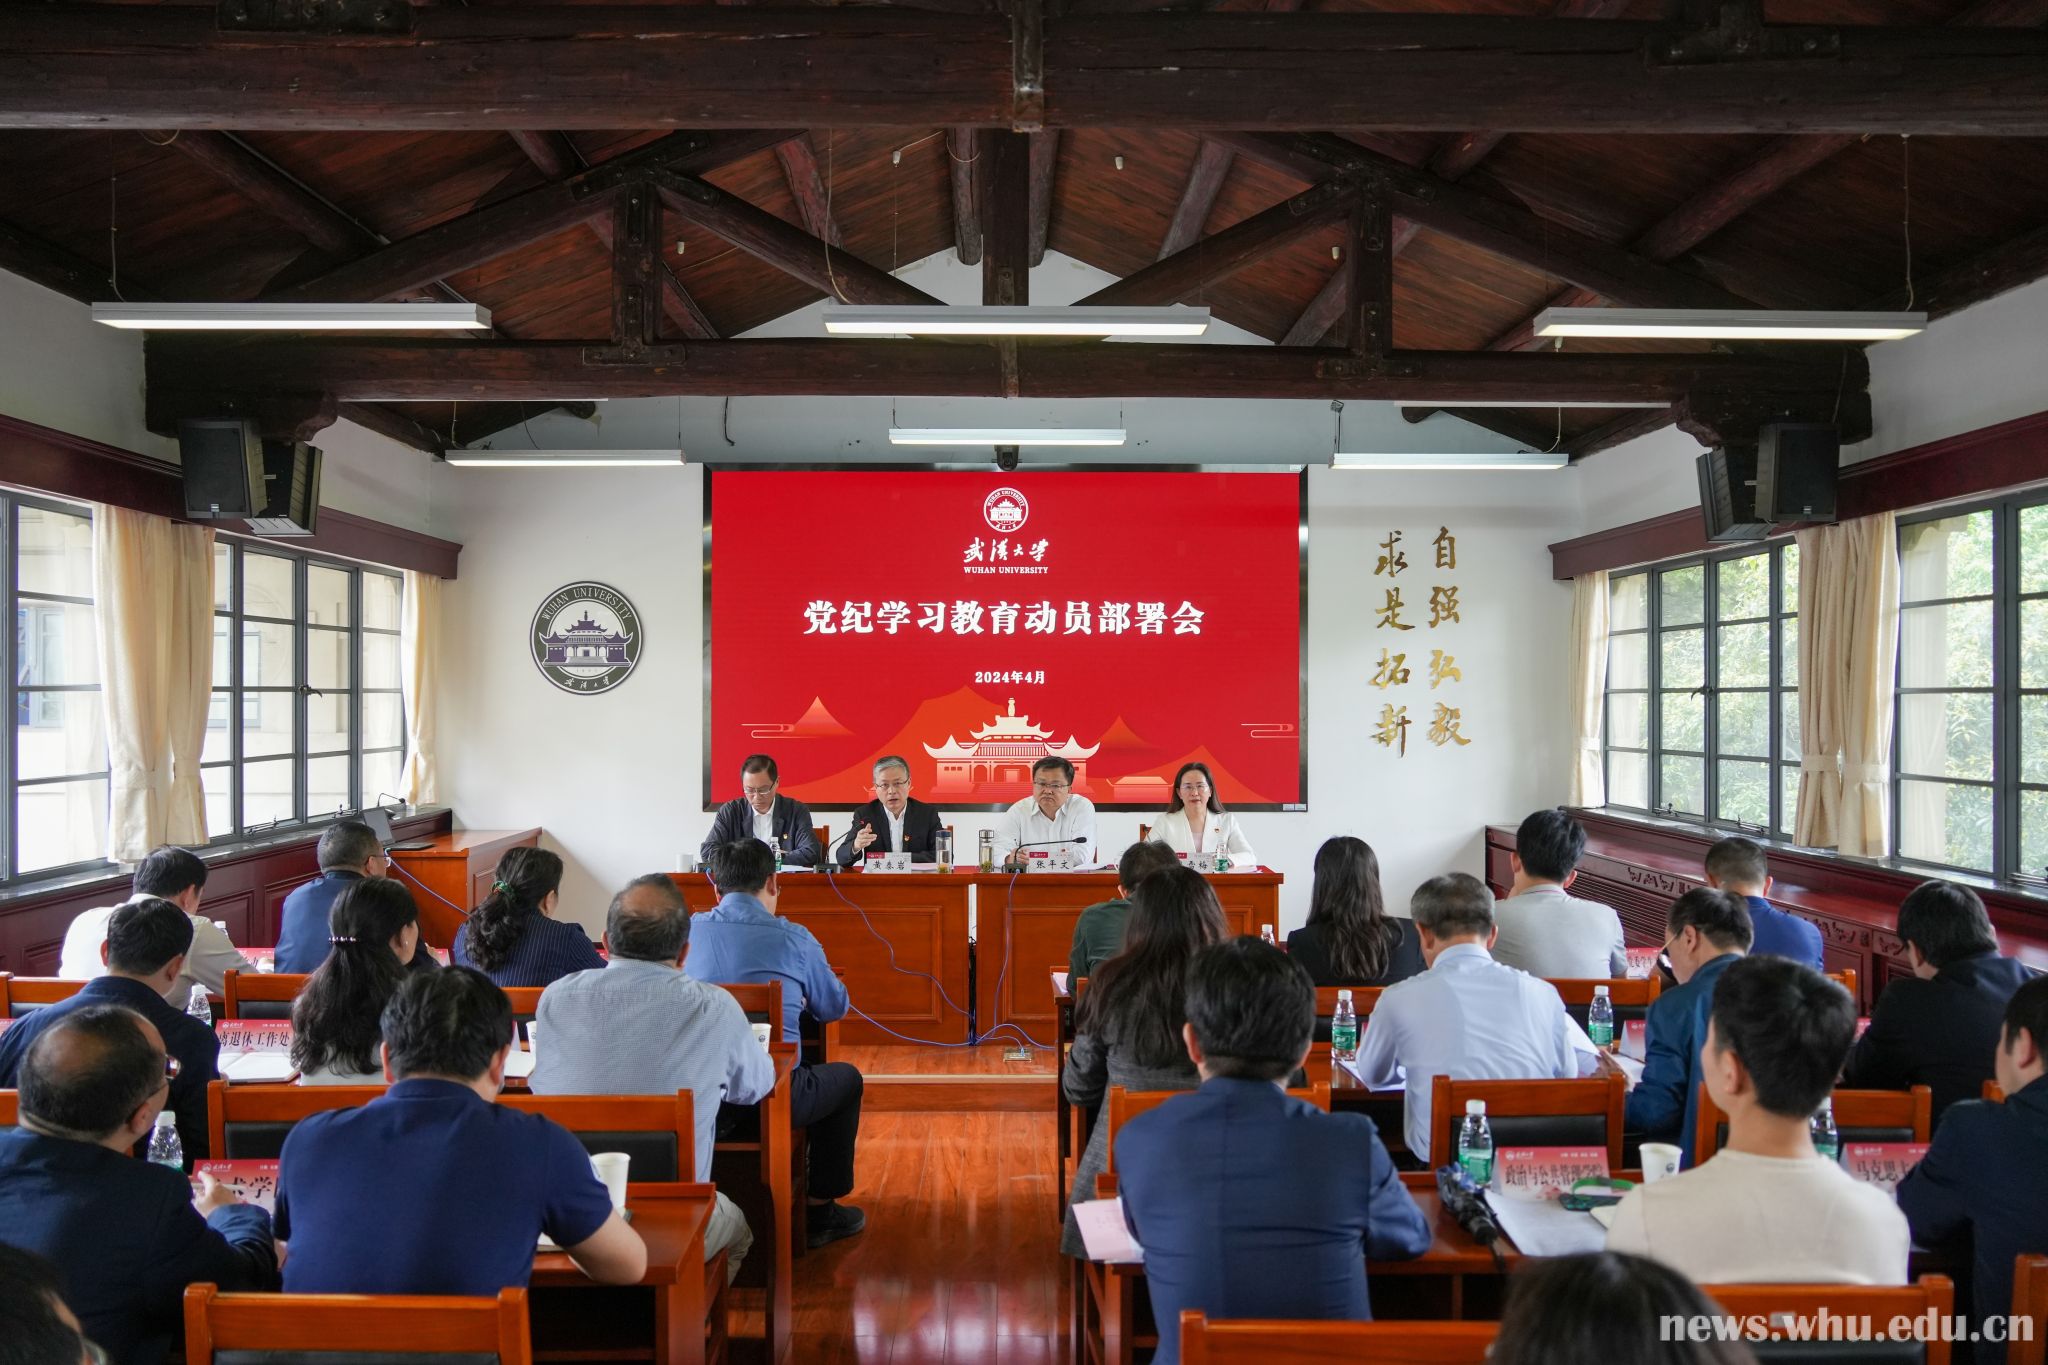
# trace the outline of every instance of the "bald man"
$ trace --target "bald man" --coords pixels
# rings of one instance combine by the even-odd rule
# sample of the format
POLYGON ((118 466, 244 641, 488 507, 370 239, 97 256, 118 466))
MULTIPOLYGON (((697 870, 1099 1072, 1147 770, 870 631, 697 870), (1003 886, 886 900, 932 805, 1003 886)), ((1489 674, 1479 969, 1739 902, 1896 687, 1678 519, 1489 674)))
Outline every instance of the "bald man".
POLYGON ((225 1290, 271 1290, 279 1283, 269 1215, 204 1175, 197 1199, 183 1173, 136 1159, 130 1153, 152 1130, 164 1106, 175 1065, 157 1029, 139 1013, 120 1005, 91 1004, 69 1011, 39 1033, 19 1069, 20 1128, 0 1132, 0 1224, 8 1242, 46 1257, 63 1275, 68 1301, 90 1338, 122 1365, 157 1365, 180 1332, 181 1299, 188 1283, 213 1282, 225 1290))

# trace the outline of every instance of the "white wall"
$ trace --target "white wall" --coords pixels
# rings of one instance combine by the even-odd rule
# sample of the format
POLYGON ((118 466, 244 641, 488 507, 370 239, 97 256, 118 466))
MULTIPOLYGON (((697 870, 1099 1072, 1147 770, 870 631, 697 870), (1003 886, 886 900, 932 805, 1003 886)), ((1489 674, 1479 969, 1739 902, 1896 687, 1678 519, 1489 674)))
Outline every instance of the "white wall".
MULTIPOLYGON (((1936 321, 1917 336, 1868 348, 1873 415, 1873 437, 1842 450, 1844 466, 2048 409, 2048 280, 2043 280, 1936 321)), ((1583 530, 1589 533, 1699 505, 1694 462, 1703 447, 1674 428, 1667 428, 1588 458, 1583 464, 1590 476, 1583 530)))
POLYGON ((176 444, 150 434, 144 425, 143 334, 92 323, 87 305, 0 270, 0 413, 135 452, 175 461, 176 444))

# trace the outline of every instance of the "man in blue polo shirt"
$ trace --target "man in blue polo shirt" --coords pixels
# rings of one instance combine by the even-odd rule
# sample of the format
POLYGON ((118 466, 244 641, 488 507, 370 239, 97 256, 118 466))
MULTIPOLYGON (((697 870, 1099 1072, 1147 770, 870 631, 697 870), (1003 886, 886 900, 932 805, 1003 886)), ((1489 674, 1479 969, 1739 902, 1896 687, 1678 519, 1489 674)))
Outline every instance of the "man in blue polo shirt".
POLYGON ((406 979, 381 1017, 385 1072, 393 1083, 384 1096, 361 1108, 316 1114, 295 1125, 282 1150, 276 1209, 277 1235, 291 1245, 283 1280, 286 1292, 495 1296, 502 1288, 527 1286, 538 1236, 545 1232, 598 1284, 636 1284, 646 1271, 646 1245, 617 1212, 577 1138, 550 1120, 495 1104, 514 1033, 508 998, 489 979, 471 969, 453 968, 406 979))
MULTIPOLYGON (((807 1011, 820 1022, 836 1021, 849 1013, 850 999, 813 933, 774 914, 780 891, 771 849, 759 840, 745 838, 713 847, 706 866, 722 898, 717 908, 692 916, 684 970, 692 979, 717 984, 781 982, 783 1042, 800 1042, 799 1017, 807 1011)), ((866 1223, 862 1210, 837 1202, 853 1190, 855 1153, 864 1085, 860 1071, 847 1062, 798 1065, 791 1076, 791 1125, 808 1130, 808 1246, 815 1248, 862 1232, 866 1223)))
MULTIPOLYGON (((329 948, 329 916, 334 902, 347 886, 366 877, 387 875, 388 861, 374 832, 365 823, 355 820, 336 821, 323 832, 316 846, 320 877, 296 888, 287 896, 281 910, 274 966, 277 973, 304 974, 313 972, 327 956, 329 948)), ((429 956, 421 950, 414 957, 429 956)))
POLYGON ((30 1047, 41 1034, 73 1011, 114 1004, 134 1011, 152 1024, 178 1068, 169 1083, 167 1108, 173 1113, 185 1157, 193 1161, 208 1156, 207 1084, 218 1077, 219 1042, 211 1028, 165 1000, 184 967, 195 934, 190 918, 172 901, 152 897, 133 900, 117 908, 107 923, 108 974, 88 982, 68 1001, 39 1009, 0 1034, 0 1089, 20 1086, 18 1075, 30 1047))
POLYGON ((1667 951, 1680 985, 1659 995, 1646 1017, 1646 1057, 1643 1077, 1627 1097, 1625 1126, 1651 1140, 1677 1144, 1686 1167, 1691 1167, 1701 1071, 1700 1050, 1705 1041, 1715 986, 1723 970, 1749 952, 1753 931, 1745 903, 1731 892, 1698 887, 1675 900, 1667 915, 1667 951))
POLYGON ((1778 908, 1765 899, 1773 883, 1764 848, 1752 839, 1732 836, 1714 843, 1704 858, 1704 870, 1708 886, 1741 896, 1749 912, 1753 933, 1750 955, 1783 956, 1819 971, 1825 971, 1822 940, 1818 927, 1805 919, 1778 908))

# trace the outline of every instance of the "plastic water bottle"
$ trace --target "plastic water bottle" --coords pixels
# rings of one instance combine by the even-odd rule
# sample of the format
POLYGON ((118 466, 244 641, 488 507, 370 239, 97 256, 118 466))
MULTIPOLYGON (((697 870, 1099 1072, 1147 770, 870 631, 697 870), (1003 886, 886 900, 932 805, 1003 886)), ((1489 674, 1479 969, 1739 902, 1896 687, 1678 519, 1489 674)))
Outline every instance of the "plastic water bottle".
POLYGON ((773 841, 775 860, 775 869, 778 873, 785 868, 785 860, 783 842, 779 835, 773 841))
POLYGON ((194 983, 190 992, 185 1012, 193 1018, 211 1027, 213 1018, 207 991, 203 983, 194 983))
POLYGON ((1483 1100, 1467 1100, 1466 1115, 1460 1127, 1457 1143, 1457 1163, 1475 1183, 1484 1186, 1490 1184, 1494 1159, 1494 1144, 1483 1100))
POLYGON ((184 1156, 181 1140, 175 1125, 174 1115, 168 1112, 161 1112, 157 1117, 147 1150, 147 1158, 150 1163, 162 1165, 183 1172, 184 1166, 184 1156))
POLYGON ((1589 1009, 1587 1029, 1591 1042, 1602 1051, 1612 1050, 1615 1035, 1613 1010, 1607 985, 1594 986, 1594 994, 1589 1009))
POLYGON ((1338 993, 1331 1029, 1332 1056, 1341 1061, 1350 1061, 1356 1058, 1359 1039, 1359 1031, 1351 990, 1342 988, 1338 993))
POLYGON ((1278 942, 1274 926, 1270 924, 1262 924, 1260 931, 1261 941, 1268 945, 1278 947, 1278 942))
POLYGON ((1832 1161, 1840 1161, 1840 1136, 1832 1111, 1832 1097, 1824 1100, 1811 1120, 1811 1138, 1816 1152, 1832 1161))

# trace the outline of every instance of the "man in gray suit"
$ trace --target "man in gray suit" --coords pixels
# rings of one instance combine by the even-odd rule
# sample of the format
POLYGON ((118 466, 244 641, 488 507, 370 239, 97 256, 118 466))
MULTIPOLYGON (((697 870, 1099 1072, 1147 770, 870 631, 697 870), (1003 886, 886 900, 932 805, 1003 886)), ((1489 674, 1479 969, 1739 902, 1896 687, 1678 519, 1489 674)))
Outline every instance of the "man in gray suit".
POLYGON ((1514 876, 1510 895, 1495 906, 1499 935, 1492 952, 1496 961, 1545 979, 1624 977, 1628 971, 1622 926, 1614 908, 1567 894, 1586 843, 1586 830, 1561 807, 1530 814, 1517 831, 1517 849, 1511 860, 1514 876))

